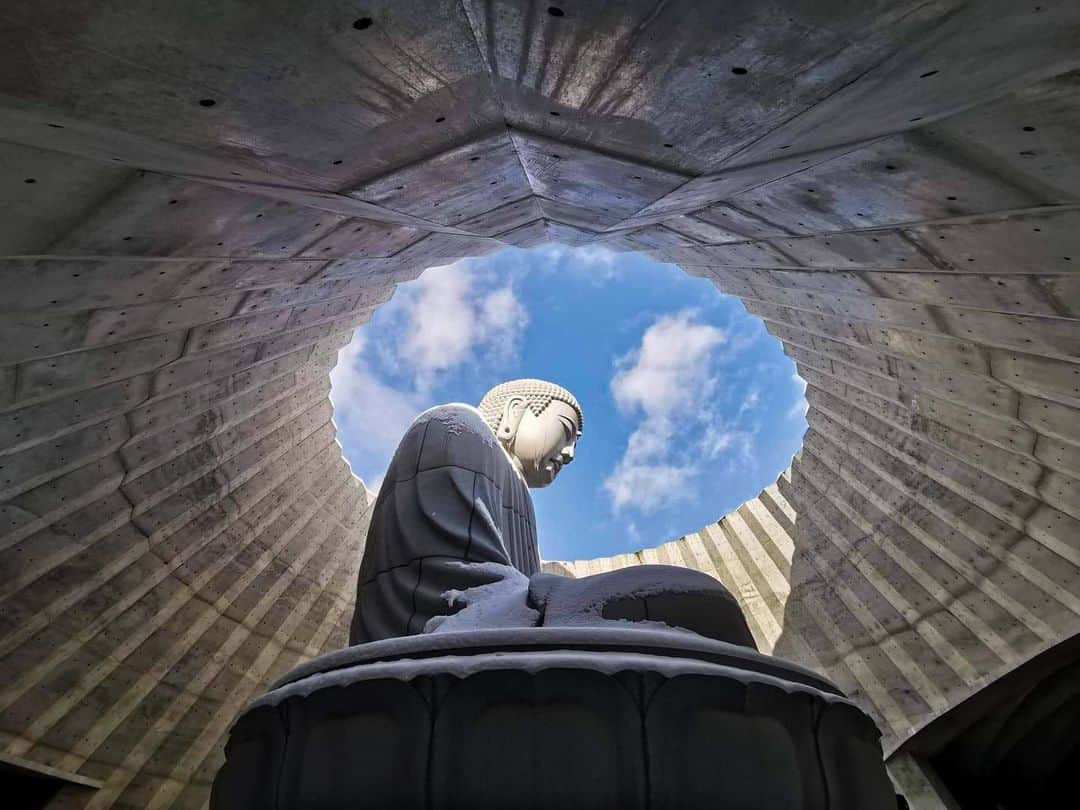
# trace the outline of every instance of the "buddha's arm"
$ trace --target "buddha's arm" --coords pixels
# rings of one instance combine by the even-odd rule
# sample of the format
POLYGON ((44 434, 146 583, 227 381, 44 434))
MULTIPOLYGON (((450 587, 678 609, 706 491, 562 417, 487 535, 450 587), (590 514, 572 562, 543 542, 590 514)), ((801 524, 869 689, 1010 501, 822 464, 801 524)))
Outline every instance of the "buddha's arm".
POLYGON ((424 413, 407 432, 392 461, 375 506, 358 581, 357 600, 349 643, 356 643, 420 633, 433 616, 457 613, 471 598, 446 598, 447 592, 460 592, 519 576, 510 564, 500 527, 501 494, 499 464, 505 462, 491 432, 473 410, 460 406, 446 406, 424 413))

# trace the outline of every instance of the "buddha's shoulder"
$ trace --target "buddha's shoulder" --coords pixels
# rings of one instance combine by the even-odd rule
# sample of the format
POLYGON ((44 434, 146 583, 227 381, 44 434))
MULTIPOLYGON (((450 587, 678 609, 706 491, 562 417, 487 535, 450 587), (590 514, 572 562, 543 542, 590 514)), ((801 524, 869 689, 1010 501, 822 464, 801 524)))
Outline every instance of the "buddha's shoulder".
POLYGON ((478 409, 465 403, 449 403, 434 407, 420 414, 413 423, 411 430, 423 425, 428 433, 444 433, 451 436, 462 436, 468 438, 475 438, 495 445, 496 440, 492 429, 487 425, 478 409))
POLYGON ((399 475, 442 467, 457 467, 490 475, 494 474, 497 468, 506 463, 505 457, 497 442, 495 435, 476 408, 462 403, 449 403, 432 408, 420 414, 408 428, 395 454, 393 465, 399 475))

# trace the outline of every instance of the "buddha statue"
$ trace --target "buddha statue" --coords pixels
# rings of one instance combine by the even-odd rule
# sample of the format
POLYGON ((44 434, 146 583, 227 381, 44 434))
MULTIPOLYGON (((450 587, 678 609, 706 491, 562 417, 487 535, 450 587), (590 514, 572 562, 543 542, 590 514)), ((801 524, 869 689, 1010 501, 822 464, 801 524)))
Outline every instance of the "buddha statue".
POLYGON ((486 393, 476 408, 463 404, 447 404, 425 411, 408 428, 391 462, 375 504, 359 576, 350 644, 416 634, 480 628, 599 624, 612 621, 644 621, 687 629, 721 640, 754 647, 752 636, 734 599, 716 580, 702 573, 672 566, 641 566, 577 580, 539 572, 540 561, 530 489, 549 486, 572 459, 584 426, 583 410, 573 394, 559 385, 538 379, 520 379, 499 384, 486 393))
POLYGON ((495 386, 476 407, 452 403, 423 412, 407 430, 391 462, 376 501, 358 579, 349 647, 301 664, 245 709, 230 730, 225 762, 214 781, 210 810, 413 808, 723 808, 738 810, 782 807, 833 810, 896 807, 874 722, 825 678, 803 667, 758 653, 738 603, 719 582, 700 572, 669 566, 637 566, 577 579, 541 572, 530 488, 550 486, 572 460, 585 423, 581 407, 569 390, 531 378, 495 386))

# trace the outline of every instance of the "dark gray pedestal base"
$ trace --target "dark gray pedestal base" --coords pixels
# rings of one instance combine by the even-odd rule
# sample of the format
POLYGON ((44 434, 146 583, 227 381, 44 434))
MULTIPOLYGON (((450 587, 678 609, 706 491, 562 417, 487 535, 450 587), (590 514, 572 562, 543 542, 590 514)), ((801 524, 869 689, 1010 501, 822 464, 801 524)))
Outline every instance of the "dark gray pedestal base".
POLYGON ((412 637, 352 647, 302 666, 244 712, 234 726, 210 805, 215 810, 286 808, 721 808, 726 810, 895 808, 874 723, 823 679, 802 668, 742 648, 681 633, 648 629, 534 629, 412 637))

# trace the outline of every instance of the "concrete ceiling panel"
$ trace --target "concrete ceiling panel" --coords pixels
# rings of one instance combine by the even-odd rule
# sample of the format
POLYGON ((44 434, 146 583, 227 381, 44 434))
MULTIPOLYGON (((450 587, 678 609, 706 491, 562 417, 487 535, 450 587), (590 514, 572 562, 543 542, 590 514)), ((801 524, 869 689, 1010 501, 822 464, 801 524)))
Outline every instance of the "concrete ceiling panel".
POLYGON ((860 148, 861 144, 844 144, 840 146, 795 155, 785 152, 777 158, 759 163, 726 167, 712 173, 695 177, 623 222, 622 226, 654 224, 672 216, 693 211, 785 177, 791 176, 860 148))
POLYGON ((768 131, 841 89, 880 61, 899 41, 927 34, 957 3, 871 2, 858 5, 808 0, 786 3, 782 10, 748 0, 719 4, 679 0, 659 6, 645 0, 611 4, 556 3, 562 14, 553 16, 546 5, 517 0, 467 0, 466 7, 512 124, 581 144, 596 141, 599 132, 614 151, 645 161, 698 173, 723 162, 768 131))
POLYGON ((693 239, 675 230, 671 230, 664 226, 657 225, 625 231, 625 238, 645 250, 660 251, 667 249, 677 249, 687 247, 694 247, 702 244, 697 240, 693 239))
POLYGON ((851 267, 917 269, 928 270, 937 268, 934 262, 901 234, 894 231, 871 231, 860 233, 843 233, 810 237, 773 239, 769 242, 803 266, 819 268, 846 268, 851 267))
POLYGON ((515 131, 512 136, 534 192, 547 199, 612 215, 617 221, 630 216, 686 181, 687 176, 602 153, 591 149, 515 131))
POLYGON ((736 234, 742 235, 746 239, 758 239, 776 235, 785 235, 791 233, 786 228, 767 219, 759 213, 762 206, 754 205, 748 210, 729 204, 719 204, 693 212, 694 217, 736 234))
POLYGON ((549 238, 545 221, 541 218, 517 227, 498 236, 501 241, 519 248, 527 248, 534 247, 547 242, 549 238))
POLYGON ((1075 273, 1080 267, 1080 211, 1069 209, 1058 212, 1051 210, 1003 219, 978 220, 964 225, 941 224, 907 229, 906 233, 926 250, 937 256, 957 270, 999 273, 1021 272, 1028 273, 1075 273))
POLYGON ((1015 178, 1047 201, 1057 203, 1080 201, 1080 128, 1073 113, 1080 102, 1080 71, 1073 71, 1021 89, 1004 97, 936 123, 930 128, 935 138, 944 145, 954 144, 1004 178, 1015 178))
POLYGON ((473 38, 461 5, 453 0, 377 0, 363 7, 335 0, 304 8, 285 2, 241 2, 213 14, 213 25, 184 5, 17 2, 6 6, 0 92, 26 106, 51 109, 82 121, 205 152, 241 167, 286 178, 317 188, 340 188, 354 178, 378 175, 420 153, 441 151, 481 124, 503 120, 477 50, 458 45, 473 38))
POLYGON ((479 235, 492 237, 537 219, 542 215, 538 199, 531 195, 525 198, 502 205, 458 224, 463 229, 479 235))
MULTIPOLYGON (((1080 13, 1076 5, 1068 2, 1030 6, 1005 0, 989 0, 975 4, 937 3, 922 6, 925 23, 915 33, 881 50, 859 75, 809 109, 763 136, 739 156, 739 162, 754 162, 775 157, 794 144, 802 152, 920 127, 1045 78, 1078 69, 1080 61, 1075 42, 1080 13)), ((907 16, 908 9, 897 7, 896 14, 907 16)))
POLYGON ((673 230, 702 244, 720 244, 738 241, 745 241, 746 235, 736 233, 691 215, 677 215, 663 221, 664 227, 673 230))
POLYGON ((550 220, 562 222, 590 230, 599 231, 617 223, 618 219, 616 214, 583 207, 562 201, 537 196, 537 201, 544 216, 550 220))
POLYGON ((366 258, 383 258, 391 256, 427 235, 427 232, 416 228, 363 219, 347 219, 299 252, 299 257, 320 258, 337 258, 347 256, 366 258))
POLYGON ((764 242, 745 242, 712 246, 692 246, 688 244, 682 247, 668 246, 655 248, 645 251, 662 260, 689 266, 701 265, 709 267, 799 267, 800 263, 774 246, 764 242))
POLYGON ((595 232, 569 224, 555 221, 546 220, 548 241, 573 246, 587 244, 593 241, 596 236, 595 232))
POLYGON ((210 258, 235 256, 281 258, 294 256, 344 221, 344 217, 323 211, 269 200, 173 177, 148 173, 137 173, 132 179, 99 203, 94 213, 51 245, 51 252, 62 255, 85 255, 210 258))
POLYGON ((0 174, 3 178, 4 192, 0 206, 0 255, 29 255, 42 253, 91 212, 104 199, 134 176, 134 171, 35 148, 0 141, 0 174))
POLYGON ((751 208, 789 230, 800 233, 863 228, 903 222, 913 222, 1033 206, 1052 202, 997 172, 993 166, 980 165, 978 153, 965 153, 963 146, 936 139, 933 127, 923 131, 886 138, 788 177, 732 197, 733 201, 744 209, 751 208), (848 191, 855 187, 861 189, 856 196, 848 191))
POLYGON ((503 245, 495 239, 478 236, 459 236, 443 233, 433 233, 414 243, 392 256, 392 263, 400 266, 409 265, 424 268, 438 264, 448 264, 451 260, 467 256, 485 255, 499 249, 503 245))
POLYGON ((465 144, 365 183, 349 191, 351 196, 448 225, 471 218, 477 209, 487 210, 528 195, 531 190, 514 145, 507 133, 503 130, 474 139, 465 144))

